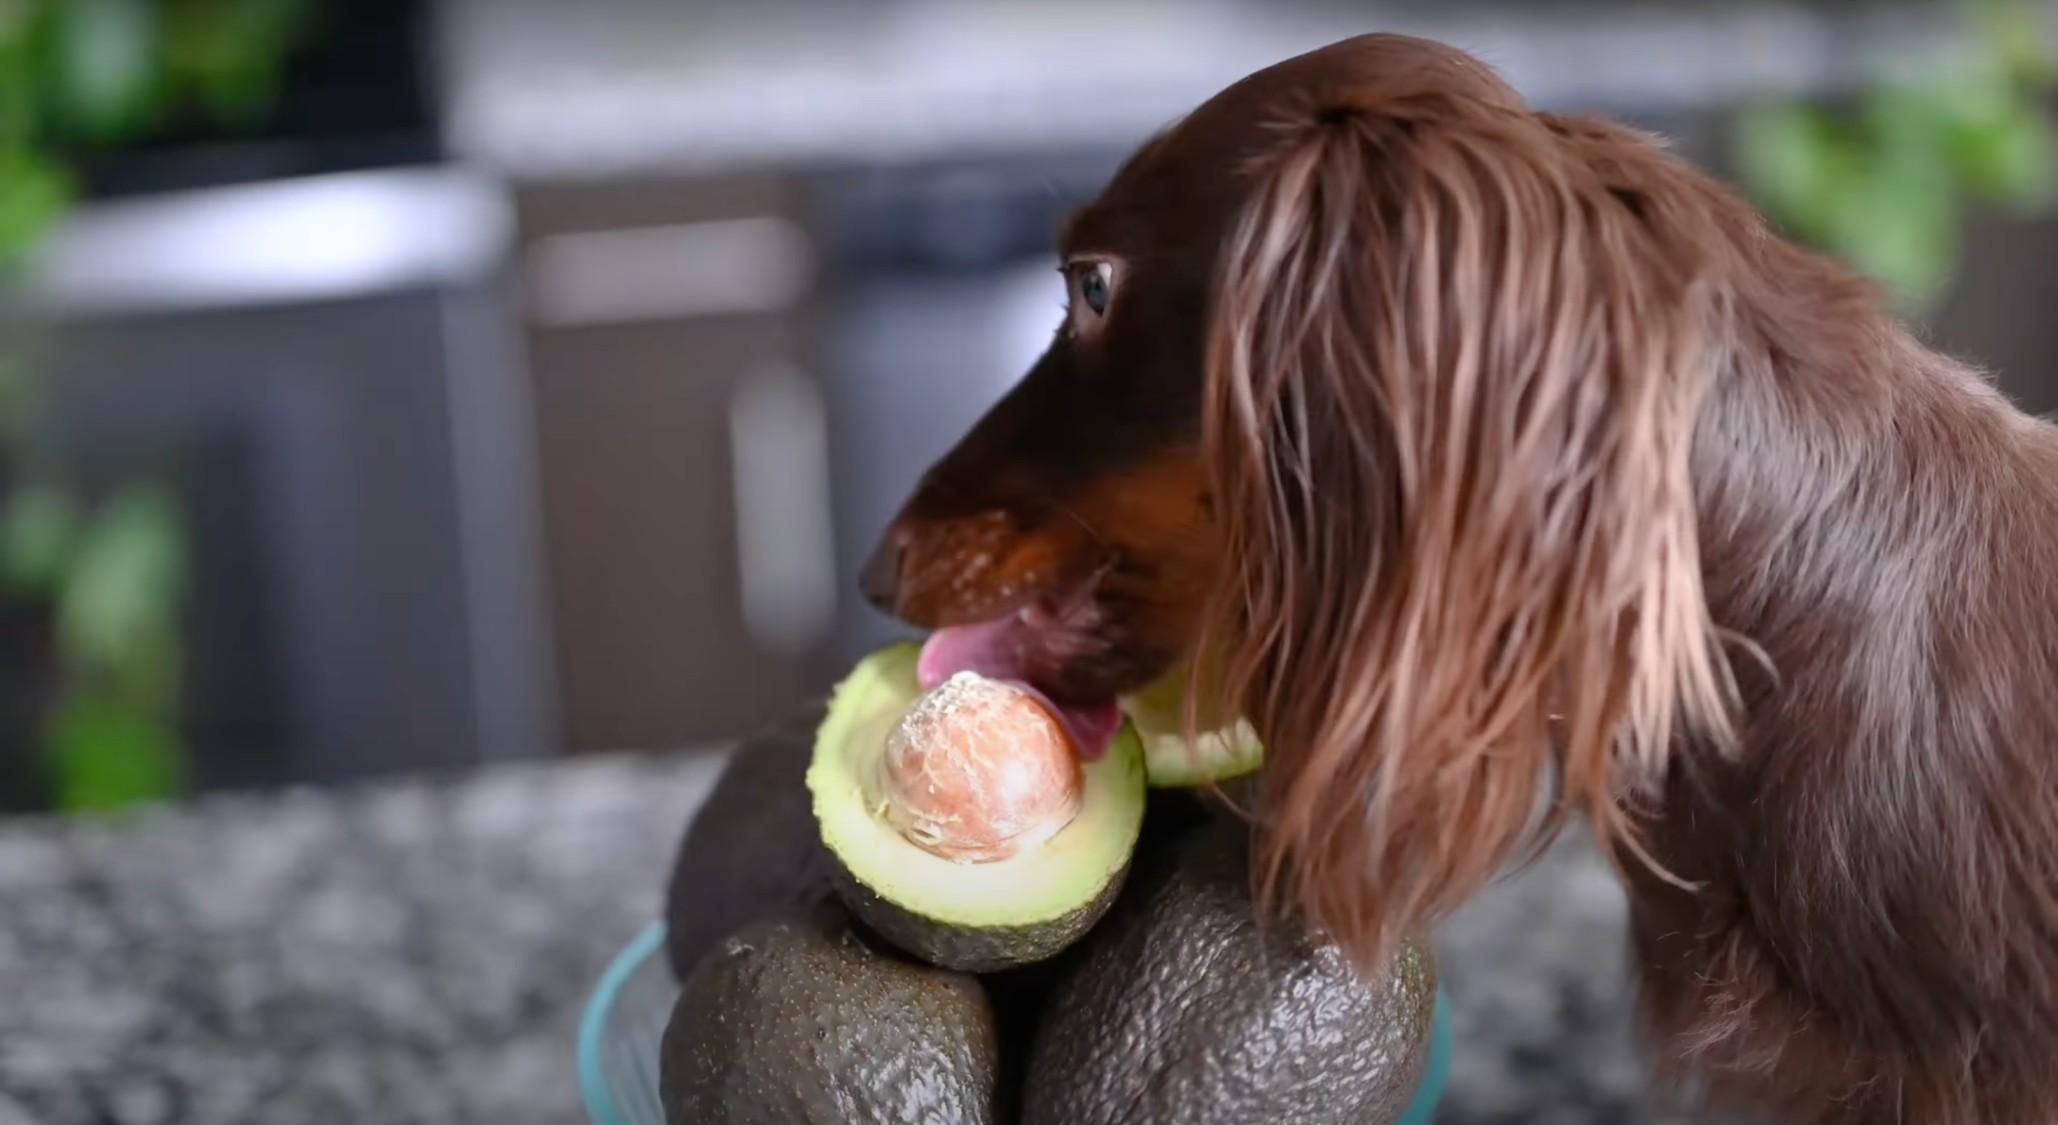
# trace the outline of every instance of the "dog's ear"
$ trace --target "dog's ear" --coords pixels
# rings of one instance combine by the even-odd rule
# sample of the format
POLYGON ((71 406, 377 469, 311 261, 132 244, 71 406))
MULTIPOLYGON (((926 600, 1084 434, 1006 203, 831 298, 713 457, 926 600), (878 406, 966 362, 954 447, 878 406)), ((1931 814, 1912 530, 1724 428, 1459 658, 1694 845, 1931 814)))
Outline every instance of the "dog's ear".
POLYGON ((1465 899, 1527 842, 1542 844, 1565 811, 1586 811, 1604 840, 1638 849, 1622 799, 1659 776, 1675 737, 1726 738, 1734 688, 1703 599, 1688 459, 1697 408, 1709 374, 1711 301, 1691 246, 1667 244, 1637 204, 1571 159, 1541 120, 1521 110, 1429 98, 1374 107, 1310 108, 1247 168, 1251 192, 1219 255, 1209 327, 1205 443, 1226 562, 1199 644, 1267 743, 1260 878, 1369 964, 1465 899))

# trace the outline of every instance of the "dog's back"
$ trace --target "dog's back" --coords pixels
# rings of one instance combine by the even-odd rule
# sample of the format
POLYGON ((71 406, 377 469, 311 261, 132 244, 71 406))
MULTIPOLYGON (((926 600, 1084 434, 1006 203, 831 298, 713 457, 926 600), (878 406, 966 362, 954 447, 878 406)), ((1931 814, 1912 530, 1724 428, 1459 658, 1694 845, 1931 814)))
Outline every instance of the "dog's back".
POLYGON ((1700 887, 1688 892, 1630 861, 1647 1009, 1675 1055, 1745 1101, 1783 1105, 1805 1121, 2024 1122, 2058 1119, 2058 1112, 2058 755, 2058 429, 2020 414, 1973 372, 1920 346, 1841 268, 1772 238, 1742 204, 1625 131, 1587 124, 1569 132, 1600 163, 1673 200, 1712 247, 1727 344, 1699 422, 1694 459, 1704 589, 1715 626, 1732 636, 1742 724, 1733 754, 1680 754, 1644 830, 1661 865, 1700 887))

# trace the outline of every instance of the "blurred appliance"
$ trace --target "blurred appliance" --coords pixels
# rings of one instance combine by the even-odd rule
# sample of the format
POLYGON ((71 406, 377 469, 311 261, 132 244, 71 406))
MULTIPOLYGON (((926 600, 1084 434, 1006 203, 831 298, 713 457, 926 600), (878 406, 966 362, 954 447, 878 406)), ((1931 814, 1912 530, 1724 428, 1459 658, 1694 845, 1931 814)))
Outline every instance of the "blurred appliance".
POLYGON ((249 785, 447 767, 489 756, 533 756, 557 742, 536 540, 528 405, 498 279, 506 241, 506 201, 497 185, 435 167, 353 172, 126 199, 87 208, 55 238, 40 275, 40 297, 57 316, 53 357, 58 456, 89 489, 145 478, 172 486, 187 514, 195 558, 188 622, 187 718, 202 785, 249 785))
POLYGON ((809 688, 804 659, 836 594, 827 551, 825 413, 803 341, 817 262, 791 186, 776 179, 684 181, 642 179, 528 187, 517 192, 521 280, 567 736, 574 749, 651 748, 730 735, 793 707, 809 688))
POLYGON ((207 787, 314 781, 544 753, 561 741, 536 523, 529 406, 505 290, 510 205, 499 183, 444 164, 431 70, 429 5, 420 0, 311 5, 309 34, 290 58, 278 98, 262 119, 232 130, 175 114, 149 141, 92 157, 83 171, 88 201, 53 239, 33 280, 50 331, 55 455, 90 490, 144 477, 170 485, 185 508, 195 554, 184 666, 187 726, 197 781, 207 787))
POLYGON ((549 181, 518 188, 520 257, 568 734, 574 748, 648 747, 719 738, 786 717, 823 692, 857 654, 900 631, 853 596, 858 559, 920 472, 1029 366, 1053 331, 1062 294, 1049 244, 1059 217, 1100 185, 1113 154, 1064 152, 813 169, 785 174, 549 181))

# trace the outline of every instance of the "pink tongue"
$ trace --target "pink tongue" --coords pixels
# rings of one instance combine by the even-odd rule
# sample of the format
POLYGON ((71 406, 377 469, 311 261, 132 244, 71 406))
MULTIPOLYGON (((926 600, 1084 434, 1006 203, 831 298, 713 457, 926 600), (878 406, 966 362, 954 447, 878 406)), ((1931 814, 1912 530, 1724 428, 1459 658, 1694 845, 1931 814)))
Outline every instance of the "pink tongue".
POLYGON ((925 692, 960 671, 971 671, 987 677, 1017 682, 1036 695, 1062 723, 1080 758, 1090 761, 1099 758, 1121 722, 1120 710, 1113 699, 1094 704, 1066 705, 1057 703, 1023 678, 1026 662, 1023 651, 1025 623, 1017 616, 1011 616, 971 625, 944 627, 933 632, 923 646, 918 659, 917 677, 925 692))

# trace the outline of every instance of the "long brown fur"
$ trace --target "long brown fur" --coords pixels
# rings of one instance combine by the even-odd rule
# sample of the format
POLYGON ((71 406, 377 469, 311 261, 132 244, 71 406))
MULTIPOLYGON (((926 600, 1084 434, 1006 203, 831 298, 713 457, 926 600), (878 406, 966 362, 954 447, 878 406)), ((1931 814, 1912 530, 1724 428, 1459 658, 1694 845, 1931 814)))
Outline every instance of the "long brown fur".
POLYGON ((1240 700, 1275 752, 1266 855, 1305 909, 1375 963, 1401 938, 1460 902, 1501 865, 1525 834, 1539 793, 1554 774, 1603 838, 1636 846, 1619 799, 1661 779, 1676 730, 1726 737, 1731 688, 1702 596, 1688 465, 1693 418, 1705 389, 1708 300, 1695 270, 1637 233, 1638 220, 1583 169, 1566 162, 1556 138, 1528 112, 1460 114, 1447 94, 1437 92, 1303 114, 1255 164, 1256 191, 1223 246, 1211 323, 1205 431, 1225 555, 1238 563, 1211 603, 1202 647, 1231 654, 1221 691, 1240 700))
POLYGON ((1259 829, 1267 885, 1370 964, 1441 917, 1577 814, 1623 859, 1649 1019, 1669 1068, 1706 1077, 1716 1097, 1811 1122, 2044 1122, 2058 1114, 2058 572, 2058 430, 2019 414, 1972 371, 1922 348, 1845 269, 1779 239, 1737 198, 1642 135, 1603 122, 1535 113, 1475 60, 1421 40, 1368 35, 1281 64, 1232 87, 1143 149, 1065 233, 1066 252, 1123 263, 1106 317, 1081 320, 911 500, 869 585, 880 600, 929 625, 976 617, 1058 590, 963 590, 918 575, 952 573, 951 529, 1004 512, 1016 544, 1087 543, 1056 564, 1074 623, 1047 640, 1060 696, 1126 691, 1182 653, 1197 653, 1223 698, 1239 700, 1269 748, 1259 829), (1141 478, 1199 483, 1156 494, 1168 513, 1143 521, 1114 499, 1141 478))

